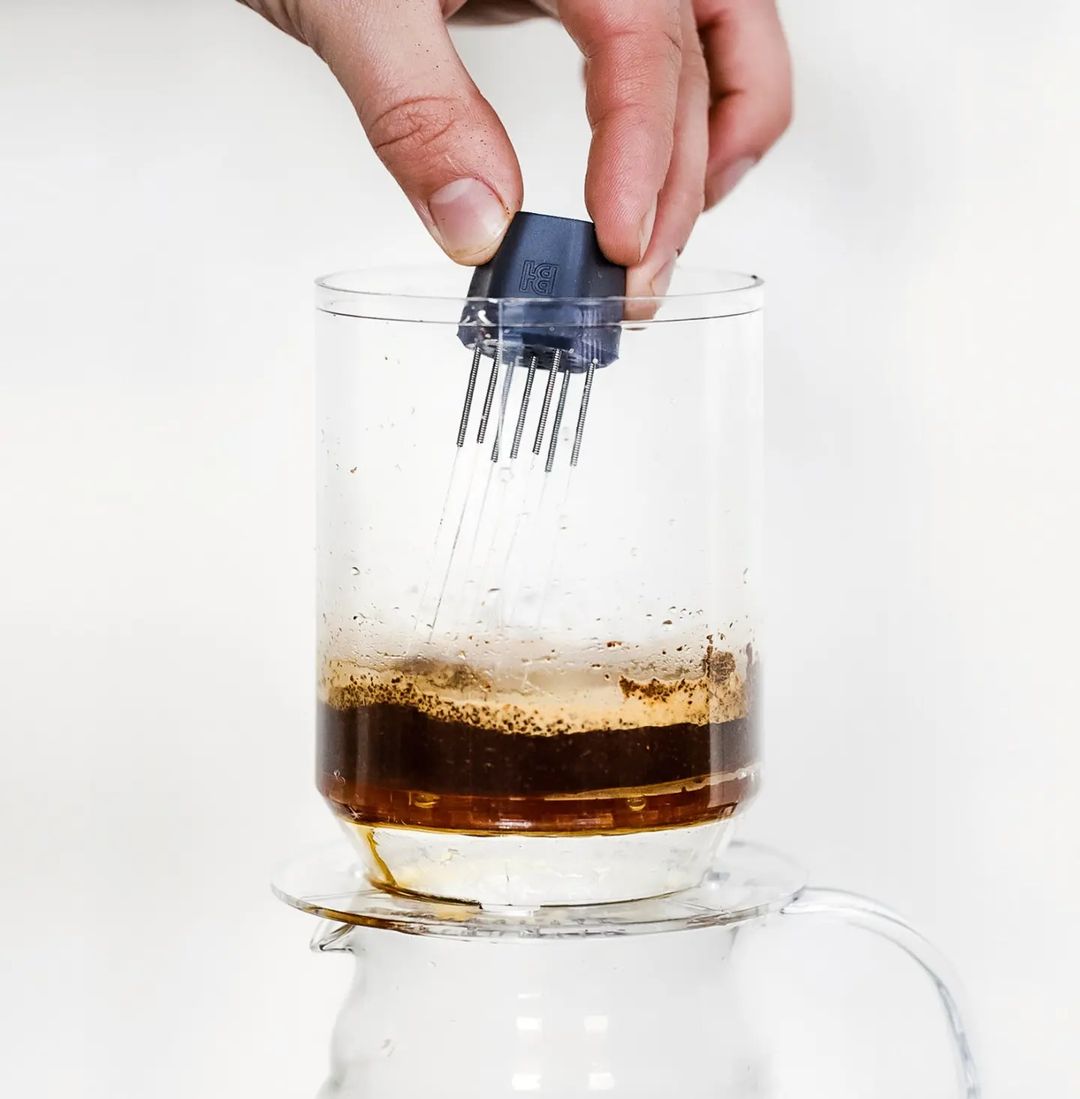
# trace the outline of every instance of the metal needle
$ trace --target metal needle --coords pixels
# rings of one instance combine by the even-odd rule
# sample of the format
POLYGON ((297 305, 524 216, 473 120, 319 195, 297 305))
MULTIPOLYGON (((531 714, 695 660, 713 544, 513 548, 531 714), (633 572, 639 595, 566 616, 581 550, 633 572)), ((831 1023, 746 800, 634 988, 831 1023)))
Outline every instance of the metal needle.
POLYGON ((524 391, 513 438, 510 456, 511 460, 517 458, 525 424, 528 404, 534 382, 538 359, 537 355, 532 355, 527 374, 524 391))
POLYGON ((553 357, 543 399, 539 421, 533 447, 533 454, 537 456, 540 454, 548 417, 557 374, 560 366, 562 350, 555 350, 553 357))
POLYGON ((501 363, 502 352, 500 344, 497 349, 493 360, 483 407, 477 440, 477 444, 484 444, 491 408, 496 387, 501 363))
POLYGON ((544 471, 550 473, 553 467, 558 441, 561 424, 565 408, 571 375, 569 370, 564 370, 563 379, 555 414, 548 454, 544 471))
POLYGON ((480 343, 478 339, 474 352, 457 439, 458 448, 463 447, 471 412, 481 355, 480 343))
POLYGON ((501 442, 504 428, 509 394, 512 383, 516 363, 515 358, 510 358, 504 378, 500 402, 499 414, 491 456, 491 461, 496 464, 499 459, 501 442))
POLYGON ((588 406, 597 363, 595 359, 590 362, 585 380, 579 411, 570 463, 572 467, 577 467, 588 406))

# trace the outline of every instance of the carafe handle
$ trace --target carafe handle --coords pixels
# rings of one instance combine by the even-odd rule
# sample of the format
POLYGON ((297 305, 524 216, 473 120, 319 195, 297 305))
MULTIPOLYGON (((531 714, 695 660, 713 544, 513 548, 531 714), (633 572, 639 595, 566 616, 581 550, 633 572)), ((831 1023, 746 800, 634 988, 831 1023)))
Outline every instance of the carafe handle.
POLYGON ((957 1001, 956 985, 945 960, 929 941, 892 910, 874 900, 842 890, 806 887, 780 910, 785 916, 809 916, 841 922, 872 932, 894 943, 918 964, 932 981, 944 1010, 952 1039, 959 1078, 960 1094, 964 1099, 980 1099, 982 1094, 968 1037, 957 1001))

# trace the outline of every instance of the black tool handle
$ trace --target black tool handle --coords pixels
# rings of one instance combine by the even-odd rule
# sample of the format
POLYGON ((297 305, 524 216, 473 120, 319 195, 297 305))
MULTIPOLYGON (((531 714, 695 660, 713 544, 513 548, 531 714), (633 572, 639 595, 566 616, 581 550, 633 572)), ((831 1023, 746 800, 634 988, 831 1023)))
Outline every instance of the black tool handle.
POLYGON ((618 357, 627 269, 609 262, 601 252, 592 222, 526 212, 516 214, 494 258, 475 270, 469 288, 469 300, 462 314, 459 338, 469 349, 479 346, 484 354, 493 356, 498 348, 515 356, 537 354, 546 366, 555 350, 562 350, 563 368, 576 372, 587 370, 590 364, 607 365, 618 357))

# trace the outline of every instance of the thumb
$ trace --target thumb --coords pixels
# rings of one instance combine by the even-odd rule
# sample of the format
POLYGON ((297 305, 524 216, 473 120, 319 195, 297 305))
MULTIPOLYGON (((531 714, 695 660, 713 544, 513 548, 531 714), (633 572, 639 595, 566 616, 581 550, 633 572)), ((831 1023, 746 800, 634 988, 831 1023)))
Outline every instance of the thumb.
POLYGON ((435 239, 451 258, 463 264, 480 264, 491 257, 522 200, 522 183, 518 161, 500 120, 470 78, 452 45, 438 0, 400 4, 380 0, 364 3, 316 3, 304 35, 330 66, 350 98, 375 151, 397 181, 435 239))

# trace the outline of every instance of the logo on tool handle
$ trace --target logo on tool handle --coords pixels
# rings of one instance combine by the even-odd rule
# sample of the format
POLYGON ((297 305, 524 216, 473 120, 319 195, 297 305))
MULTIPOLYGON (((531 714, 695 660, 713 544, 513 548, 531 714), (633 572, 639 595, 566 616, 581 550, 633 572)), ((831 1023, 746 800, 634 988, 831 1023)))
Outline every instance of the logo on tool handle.
POLYGON ((532 293, 543 296, 552 295, 559 269, 557 264, 546 262, 525 261, 522 268, 519 291, 523 293, 532 293))

